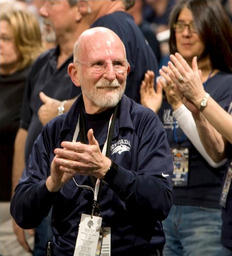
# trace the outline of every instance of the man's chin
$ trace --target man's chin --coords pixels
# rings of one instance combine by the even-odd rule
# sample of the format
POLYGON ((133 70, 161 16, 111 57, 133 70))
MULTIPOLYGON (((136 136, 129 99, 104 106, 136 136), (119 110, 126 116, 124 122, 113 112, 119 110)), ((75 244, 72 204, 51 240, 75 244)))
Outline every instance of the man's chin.
POLYGON ((98 106, 104 108, 111 108, 116 106, 121 99, 122 96, 117 95, 117 97, 107 97, 106 95, 101 97, 104 97, 98 100, 100 101, 94 103, 97 103, 98 106))

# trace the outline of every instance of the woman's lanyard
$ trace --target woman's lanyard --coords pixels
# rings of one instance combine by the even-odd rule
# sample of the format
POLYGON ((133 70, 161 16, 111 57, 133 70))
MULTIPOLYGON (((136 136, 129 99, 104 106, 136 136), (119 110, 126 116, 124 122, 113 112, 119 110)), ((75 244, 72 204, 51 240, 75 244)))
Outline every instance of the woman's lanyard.
POLYGON ((213 69, 212 69, 209 74, 206 80, 205 81, 204 83, 203 81, 203 86, 205 87, 208 81, 211 77, 214 71, 213 69))
POLYGON ((177 128, 178 130, 177 126, 177 122, 174 118, 173 123, 173 137, 174 141, 176 144, 180 144, 187 140, 187 138, 185 134, 184 134, 182 130, 181 131, 182 135, 181 133, 179 137, 177 134, 177 128))
MULTIPOLYGON (((114 120, 116 115, 117 107, 116 107, 114 112, 111 116, 109 122, 107 133, 107 137, 104 144, 102 151, 102 154, 106 156, 108 147, 111 142, 112 138, 112 131, 114 124, 114 120)), ((85 185, 79 185, 76 181, 74 177, 72 178, 76 186, 81 188, 90 190, 93 192, 94 196, 94 198, 92 210, 92 216, 93 214, 97 204, 97 200, 100 186, 100 181, 99 177, 96 181, 94 190, 91 186, 85 185)), ((74 133, 73 137, 72 142, 76 142, 80 131, 80 115, 79 115, 76 127, 74 133)))

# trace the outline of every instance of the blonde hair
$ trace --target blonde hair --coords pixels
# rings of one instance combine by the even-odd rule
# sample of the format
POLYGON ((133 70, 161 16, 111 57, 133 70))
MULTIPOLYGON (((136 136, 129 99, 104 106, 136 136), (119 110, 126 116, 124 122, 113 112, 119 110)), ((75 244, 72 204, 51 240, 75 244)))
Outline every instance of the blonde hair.
POLYGON ((28 11, 22 9, 18 9, 11 7, 13 8, 7 8, 2 12, 0 14, 0 21, 5 21, 11 26, 13 33, 14 41, 15 45, 18 50, 20 54, 20 60, 18 63, 17 70, 20 70, 30 65, 35 59, 38 55, 44 51, 42 44, 42 38, 40 29, 38 21, 34 15, 28 11))

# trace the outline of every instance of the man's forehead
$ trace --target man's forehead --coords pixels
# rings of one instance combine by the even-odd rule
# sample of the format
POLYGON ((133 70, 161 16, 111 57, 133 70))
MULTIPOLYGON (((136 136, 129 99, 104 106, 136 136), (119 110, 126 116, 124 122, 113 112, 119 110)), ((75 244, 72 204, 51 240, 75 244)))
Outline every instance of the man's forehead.
POLYGON ((104 59, 108 59, 106 58, 113 59, 125 59, 126 57, 123 50, 122 46, 118 45, 116 45, 105 42, 105 44, 95 44, 91 47, 88 48, 87 44, 86 46, 87 46, 83 52, 82 50, 82 56, 87 59, 89 60, 104 59))
POLYGON ((98 37, 98 40, 108 39, 113 41, 113 40, 117 39, 121 40, 120 39, 116 33, 110 29, 109 29, 105 27, 93 27, 95 28, 91 28, 84 31, 79 38, 81 39, 79 40, 83 40, 88 39, 86 40, 93 39, 97 39, 98 37))
POLYGON ((100 53, 101 54, 106 56, 112 54, 116 53, 121 56, 125 56, 125 48, 120 38, 111 30, 106 28, 100 27, 96 27, 87 30, 82 33, 78 40, 78 52, 79 58, 81 54, 84 58, 87 55, 92 55, 100 53))
POLYGON ((123 53, 123 45, 121 41, 116 38, 112 37, 106 37, 99 35, 98 35, 91 37, 87 37, 83 40, 82 45, 85 51, 96 52, 94 51, 99 51, 108 53, 112 53, 112 51, 122 51, 123 53))

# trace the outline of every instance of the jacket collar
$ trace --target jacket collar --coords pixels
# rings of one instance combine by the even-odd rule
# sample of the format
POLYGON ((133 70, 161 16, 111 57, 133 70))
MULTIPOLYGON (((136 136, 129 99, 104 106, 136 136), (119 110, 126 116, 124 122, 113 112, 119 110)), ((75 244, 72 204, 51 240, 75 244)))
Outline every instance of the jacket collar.
POLYGON ((57 46, 56 47, 51 49, 50 51, 49 49, 49 55, 48 62, 51 67, 55 70, 61 70, 59 69, 65 68, 66 68, 66 67, 69 63, 73 61, 73 55, 71 54, 58 69, 57 68, 57 64, 58 58, 60 54, 60 48, 61 47, 57 46))
MULTIPOLYGON (((124 95, 119 103, 117 115, 116 117, 114 130, 113 139, 117 137, 120 129, 130 129, 134 130, 134 126, 131 118, 131 114, 132 100, 128 98, 128 97, 124 95)), ((61 139, 65 137, 68 133, 71 133, 71 137, 72 136, 75 130, 78 119, 79 113, 80 115, 80 110, 83 104, 83 99, 81 94, 74 103, 69 111, 64 116, 63 123, 60 134, 61 139)))

